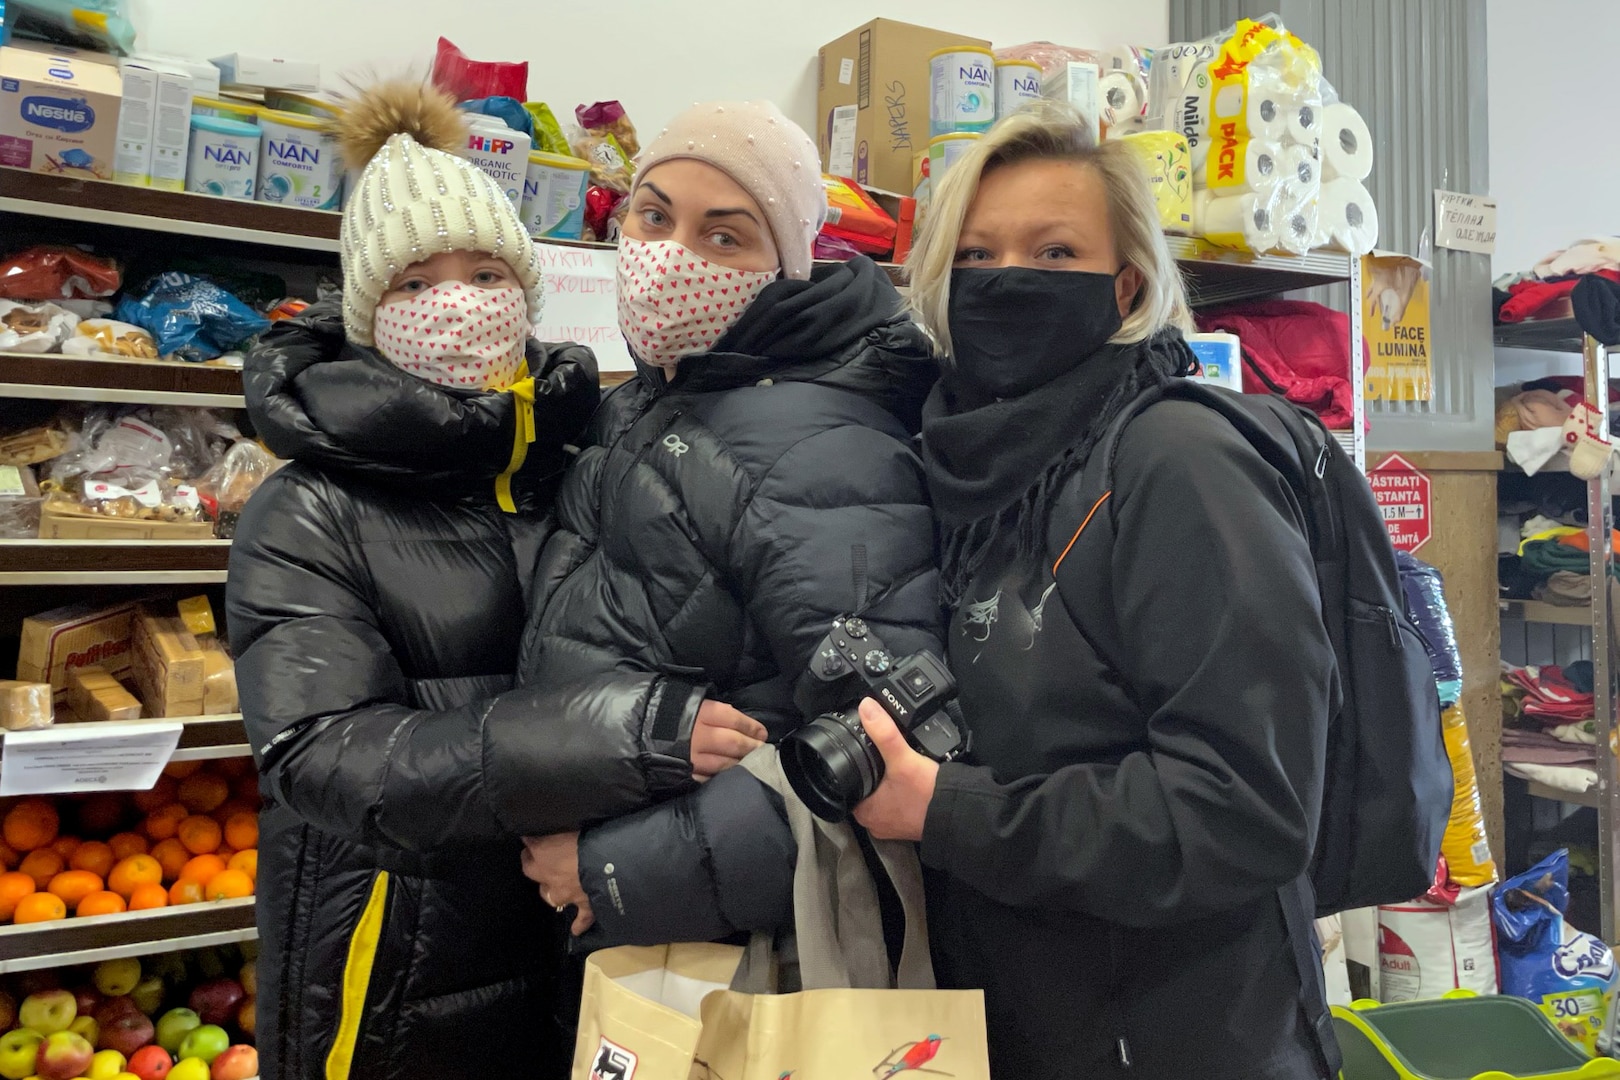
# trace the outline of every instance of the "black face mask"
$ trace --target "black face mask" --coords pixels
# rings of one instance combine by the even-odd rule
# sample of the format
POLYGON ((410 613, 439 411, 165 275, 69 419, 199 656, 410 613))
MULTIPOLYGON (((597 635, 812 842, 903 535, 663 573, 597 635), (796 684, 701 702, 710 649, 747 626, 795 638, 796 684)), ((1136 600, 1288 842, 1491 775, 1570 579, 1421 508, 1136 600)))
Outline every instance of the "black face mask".
POLYGON ((1069 372, 1117 334, 1122 324, 1115 291, 1116 275, 1093 272, 1003 268, 959 268, 952 271, 949 319, 955 376, 967 390, 989 398, 1003 399, 1022 396, 1069 372))

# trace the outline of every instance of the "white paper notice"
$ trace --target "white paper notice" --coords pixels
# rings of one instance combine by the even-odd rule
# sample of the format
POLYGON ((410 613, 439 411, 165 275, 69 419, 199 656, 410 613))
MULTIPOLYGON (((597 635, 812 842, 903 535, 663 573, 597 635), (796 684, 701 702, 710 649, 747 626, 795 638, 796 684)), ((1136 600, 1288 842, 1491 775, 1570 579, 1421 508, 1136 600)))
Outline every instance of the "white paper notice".
POLYGON ((601 372, 631 372, 635 367, 617 323, 616 252, 612 250, 576 248, 538 242, 536 246, 543 266, 544 309, 534 336, 544 342, 573 342, 592 348, 601 372))
POLYGON ((34 731, 9 732, 4 737, 0 768, 0 797, 107 791, 150 791, 175 752, 183 726, 179 722, 122 723, 121 722, 67 724, 34 731))
POLYGON ((858 123, 858 105, 833 108, 827 170, 831 175, 854 179, 858 123))
POLYGON ((1437 189, 1435 193, 1435 244, 1439 247, 1484 254, 1494 254, 1497 224, 1497 208, 1495 200, 1487 196, 1449 192, 1437 189))

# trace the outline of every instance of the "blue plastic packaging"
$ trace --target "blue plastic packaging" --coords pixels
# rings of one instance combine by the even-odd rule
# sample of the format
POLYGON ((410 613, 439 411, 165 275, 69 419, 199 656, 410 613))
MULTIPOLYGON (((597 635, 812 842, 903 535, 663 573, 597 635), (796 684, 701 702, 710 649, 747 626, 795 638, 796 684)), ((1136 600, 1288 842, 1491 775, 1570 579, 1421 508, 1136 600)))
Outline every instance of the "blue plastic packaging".
POLYGON ((128 16, 126 0, 9 0, 9 5, 0 2, 0 41, 13 34, 85 49, 127 55, 134 50, 136 32, 128 16))
POLYGON ((490 97, 462 103, 461 108, 469 113, 494 117, 513 130, 529 136, 532 141, 534 134, 534 118, 521 102, 509 97, 490 97))
POLYGON ((269 328, 269 321, 226 290, 202 277, 171 271, 154 277, 146 283, 138 300, 127 294, 117 307, 116 318, 147 330, 155 339, 160 355, 196 362, 214 359, 269 328))
POLYGON ((1423 637, 1440 691, 1442 708, 1448 708, 1455 704, 1460 695, 1461 663, 1454 625, 1444 595, 1442 577, 1438 570, 1405 552, 1397 551, 1396 555, 1406 602, 1407 614, 1423 637))

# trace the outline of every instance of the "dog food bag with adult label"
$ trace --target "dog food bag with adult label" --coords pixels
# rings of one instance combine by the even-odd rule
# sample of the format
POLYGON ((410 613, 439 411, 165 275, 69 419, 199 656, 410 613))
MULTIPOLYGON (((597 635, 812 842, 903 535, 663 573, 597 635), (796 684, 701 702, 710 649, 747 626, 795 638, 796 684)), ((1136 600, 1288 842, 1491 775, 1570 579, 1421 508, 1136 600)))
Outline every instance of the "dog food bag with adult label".
POLYGON ((1500 951, 1502 992, 1535 1002, 1566 1037, 1590 1053, 1605 1052, 1609 1038, 1608 1016, 1613 1004, 1617 980, 1615 959, 1609 945, 1568 925, 1563 914, 1568 902, 1568 852, 1560 850, 1529 871, 1502 884, 1492 901, 1500 951))

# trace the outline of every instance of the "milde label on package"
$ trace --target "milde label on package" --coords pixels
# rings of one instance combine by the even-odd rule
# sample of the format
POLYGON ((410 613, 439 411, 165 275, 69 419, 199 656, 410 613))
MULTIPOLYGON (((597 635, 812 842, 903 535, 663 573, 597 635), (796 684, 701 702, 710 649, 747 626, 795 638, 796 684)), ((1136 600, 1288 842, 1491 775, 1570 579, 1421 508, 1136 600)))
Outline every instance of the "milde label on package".
POLYGON ((1495 200, 1487 196, 1450 192, 1437 189, 1435 193, 1435 244, 1439 247, 1490 255, 1494 253, 1497 227, 1497 208, 1495 200))
POLYGON ((115 791, 150 791, 175 752, 183 726, 178 722, 111 722, 71 724, 31 731, 9 732, 4 736, 0 772, 0 797, 115 791))

